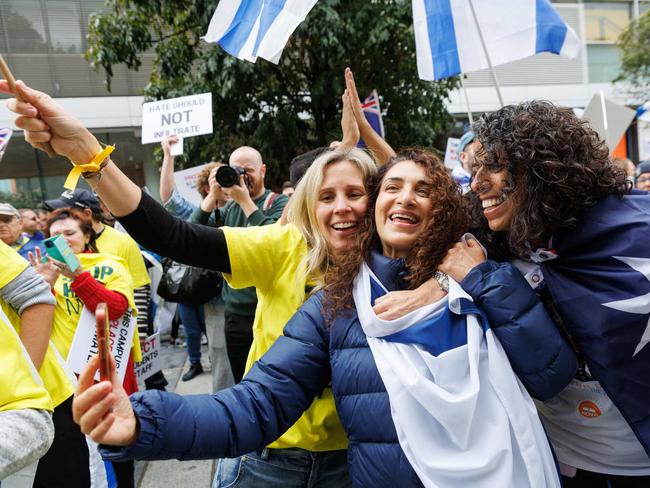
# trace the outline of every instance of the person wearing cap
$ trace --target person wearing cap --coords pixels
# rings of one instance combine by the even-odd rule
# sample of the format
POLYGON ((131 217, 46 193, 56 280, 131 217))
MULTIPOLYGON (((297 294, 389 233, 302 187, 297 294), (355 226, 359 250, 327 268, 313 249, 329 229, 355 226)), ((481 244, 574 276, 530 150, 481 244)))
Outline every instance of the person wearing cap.
POLYGON ((90 191, 83 189, 76 189, 72 191, 68 190, 62 193, 59 199, 45 201, 45 207, 51 210, 68 207, 79 208, 92 219, 93 229, 97 235, 96 244, 99 252, 106 254, 112 254, 121 258, 126 262, 127 268, 132 277, 134 288, 139 288, 150 284, 150 280, 141 253, 135 241, 127 234, 118 231, 102 223, 102 209, 99 201, 90 191))
POLYGON ((6 244, 11 247, 20 254, 23 258, 27 259, 28 252, 34 252, 37 247, 44 252, 41 240, 32 238, 23 232, 22 220, 20 214, 17 209, 8 203, 0 203, 0 239, 6 244))
POLYGON ((636 168, 636 179, 635 184, 636 188, 641 190, 650 191, 650 160, 645 160, 640 162, 636 168))
MULTIPOLYGON (((136 243, 128 234, 120 232, 102 222, 102 209, 99 201, 92 192, 78 188, 72 191, 67 190, 62 193, 59 199, 45 201, 44 206, 51 210, 62 208, 76 208, 81 210, 85 215, 91 219, 93 231, 96 235, 94 243, 99 253, 117 256, 122 259, 126 268, 131 276, 134 297, 140 294, 145 294, 151 292, 147 289, 150 284, 150 279, 141 253, 136 243)), ((114 463, 113 467, 120 485, 128 486, 133 483, 133 464, 131 460, 121 463, 114 463)), ((134 334, 131 355, 134 362, 140 362, 142 358, 138 334, 134 334)))
POLYGON ((465 133, 460 139, 457 150, 459 161, 460 163, 455 166, 452 171, 452 177, 462 188, 464 193, 468 192, 471 178, 471 168, 474 158, 475 144, 473 144, 475 140, 474 132, 470 130, 465 133))

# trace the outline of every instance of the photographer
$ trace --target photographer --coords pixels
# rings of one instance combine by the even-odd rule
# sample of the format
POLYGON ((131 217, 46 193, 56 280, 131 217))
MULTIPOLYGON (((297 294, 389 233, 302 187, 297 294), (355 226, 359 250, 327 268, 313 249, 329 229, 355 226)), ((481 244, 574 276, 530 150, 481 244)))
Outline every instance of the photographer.
MULTIPOLYGON (((266 167, 259 152, 251 147, 244 146, 234 150, 229 159, 230 168, 219 168, 216 175, 217 182, 221 187, 221 191, 232 199, 224 207, 216 209, 220 218, 215 219, 230 227, 244 227, 274 224, 281 216, 288 199, 287 195, 279 195, 265 188, 264 182, 266 167)), ((243 377, 246 361, 253 339, 252 329, 257 301, 255 288, 234 289, 224 282, 222 293, 224 304, 226 347, 235 382, 239 382, 243 377)), ((192 216, 191 221, 206 224, 214 209, 205 199, 192 216)))

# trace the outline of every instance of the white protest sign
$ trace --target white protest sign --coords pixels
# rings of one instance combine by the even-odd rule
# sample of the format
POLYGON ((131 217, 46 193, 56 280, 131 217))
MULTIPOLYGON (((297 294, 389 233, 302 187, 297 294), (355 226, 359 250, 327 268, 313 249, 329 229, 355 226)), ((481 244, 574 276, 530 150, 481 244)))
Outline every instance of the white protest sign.
POLYGON ((459 162, 458 151, 457 151, 460 139, 456 138, 448 138, 446 150, 445 155, 444 163, 447 168, 453 169, 459 162))
POLYGON ((608 100, 602 95, 596 95, 593 96, 589 104, 584 111, 583 118, 589 121, 594 129, 606 143, 609 149, 611 154, 616 148, 635 116, 636 112, 624 106, 615 103, 608 100))
POLYGON ((142 144, 161 142, 167 135, 174 134, 183 138, 213 133, 212 118, 212 93, 199 94, 153 102, 144 103, 142 107, 142 144))
POLYGON ((179 156, 183 154, 183 138, 178 138, 177 142, 170 145, 170 155, 173 156, 179 156))
MULTIPOLYGON (((81 314, 67 359, 67 363, 75 373, 81 373, 89 360, 97 353, 96 322, 94 314, 84 306, 81 314)), ((116 364, 119 380, 123 382, 126 370, 136 324, 135 318, 129 308, 123 316, 116 320, 110 321, 110 348, 116 364)), ((95 375, 95 379, 99 381, 99 372, 95 375)))
POLYGON ((156 333, 141 341, 142 361, 136 365, 135 372, 138 380, 144 381, 162 369, 160 347, 160 337, 159 333, 156 333))
POLYGON ((199 174, 208 164, 203 165, 197 166, 180 171, 174 172, 174 180, 176 188, 182 197, 198 206, 201 204, 202 199, 197 189, 197 179, 199 174))

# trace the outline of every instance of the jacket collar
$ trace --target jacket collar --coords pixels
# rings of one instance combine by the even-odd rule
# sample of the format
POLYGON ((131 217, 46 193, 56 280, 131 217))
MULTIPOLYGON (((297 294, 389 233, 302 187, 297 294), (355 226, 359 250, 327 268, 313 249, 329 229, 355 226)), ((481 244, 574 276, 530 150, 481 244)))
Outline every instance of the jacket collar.
POLYGON ((373 272, 388 291, 393 291, 406 289, 407 285, 405 279, 408 274, 405 263, 404 258, 392 259, 381 254, 378 250, 374 250, 371 254, 368 264, 373 272))

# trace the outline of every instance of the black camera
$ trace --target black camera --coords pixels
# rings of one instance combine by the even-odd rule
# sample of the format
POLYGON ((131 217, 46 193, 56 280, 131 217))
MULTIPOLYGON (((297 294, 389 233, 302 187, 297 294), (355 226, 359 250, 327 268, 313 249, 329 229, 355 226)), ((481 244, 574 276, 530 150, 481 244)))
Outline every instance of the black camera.
POLYGON ((215 174, 215 178, 219 185, 223 187, 228 188, 239 183, 239 179, 240 175, 244 175, 246 179, 246 173, 244 169, 240 167, 236 166, 222 166, 217 169, 215 174))

